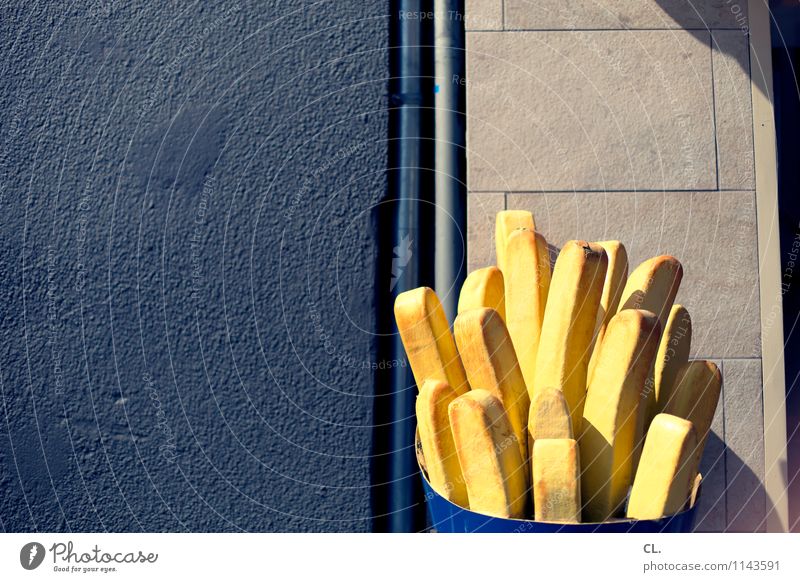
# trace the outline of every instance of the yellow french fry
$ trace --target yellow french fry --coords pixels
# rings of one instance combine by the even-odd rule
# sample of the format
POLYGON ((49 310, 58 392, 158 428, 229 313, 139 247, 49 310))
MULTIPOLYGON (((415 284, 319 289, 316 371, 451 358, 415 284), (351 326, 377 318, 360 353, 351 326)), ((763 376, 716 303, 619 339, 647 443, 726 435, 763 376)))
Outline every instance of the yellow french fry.
POLYGON ((696 460, 699 465, 719 400, 722 387, 722 378, 718 367, 712 362, 704 360, 693 360, 685 364, 678 372, 671 394, 665 396, 664 412, 691 421, 694 426, 697 438, 696 460))
POLYGON ((518 210, 505 210, 497 213, 496 217, 495 232, 495 243, 497 259, 497 265, 505 275, 505 256, 507 241, 511 233, 518 229, 527 229, 535 232, 535 222, 532 213, 528 211, 518 210))
POLYGON ((652 398, 648 400, 649 415, 645 429, 656 415, 662 411, 674 392, 679 371, 687 364, 691 347, 692 327, 691 317, 688 312, 682 305, 676 304, 671 309, 659 346, 654 366, 653 375, 652 398))
POLYGON ((449 420, 449 406, 458 396, 447 383, 439 380, 426 380, 420 388, 416 403, 416 414, 420 440, 423 451, 429 480, 434 490, 450 501, 464 508, 469 508, 467 492, 456 450, 449 420))
POLYGON ((662 331, 666 326, 667 320, 682 279, 683 271, 681 264, 676 258, 668 255, 661 255, 647 260, 640 264, 628 278, 621 297, 619 311, 626 309, 641 309, 653 312, 658 316, 662 331))
POLYGON ((417 386, 421 386, 428 378, 447 382, 456 393, 462 394, 469 390, 469 384, 442 306, 434 291, 427 287, 422 287, 399 294, 395 301, 394 309, 396 322, 417 386))
POLYGON ((660 327, 656 315, 645 310, 628 309, 619 312, 609 323, 587 395, 579 441, 581 450, 583 515, 585 521, 600 522, 615 516, 622 506, 632 479, 632 469, 637 413, 641 393, 653 363, 659 341, 660 327))
POLYGON ((527 419, 530 402, 514 348, 505 325, 497 312, 487 308, 480 308, 461 313, 457 316, 454 327, 456 342, 463 361, 469 383, 473 387, 487 390, 499 398, 505 408, 515 436, 518 441, 522 458, 527 460, 527 419))
POLYGON ((697 444, 695 431, 692 422, 669 414, 658 414, 653 420, 647 435, 640 463, 632 487, 626 517, 634 519, 656 519, 682 511, 691 497, 697 473, 697 463, 694 454, 697 444))
POLYGON ((449 416, 457 453, 469 498, 469 506, 472 511, 505 518, 521 518, 525 516, 528 498, 526 471, 516 438, 501 401, 487 390, 475 389, 455 399, 449 406, 449 416))
POLYGON ((526 229, 520 229, 512 232, 508 237, 505 256, 506 308, 506 322, 530 396, 535 376, 535 368, 540 336, 551 276, 548 250, 546 241, 542 235, 526 229))
POLYGON ((567 241, 561 250, 553 271, 539 343, 542 347, 537 354, 534 385, 531 393, 535 395, 540 388, 553 387, 562 391, 570 409, 574 433, 578 434, 586 392, 587 370, 595 324, 606 273, 607 261, 605 250, 598 245, 581 241, 567 241))
POLYGON ((528 450, 530 455, 532 478, 535 477, 535 465, 536 461, 534 453, 535 441, 543 439, 574 439, 569 408, 563 393, 559 390, 552 388, 541 388, 531 402, 528 418, 528 450))
POLYGON ((690 497, 689 508, 694 507, 697 501, 701 484, 703 479, 702 474, 698 472, 693 483, 690 497))
POLYGON ((597 354, 608 323, 618 310, 619 303, 627 280, 628 272, 628 261, 626 249, 620 241, 603 241, 596 243, 605 250, 608 260, 608 265, 595 326, 594 341, 587 376, 590 380, 596 361, 597 354))
POLYGON ((567 438, 560 439, 537 439, 534 445, 533 490, 535 521, 578 523, 581 519, 580 457, 577 441, 567 438))
POLYGON ((467 276, 460 292, 457 312, 461 313, 468 310, 482 307, 494 309, 505 321, 506 317, 505 302, 505 286, 502 272, 495 265, 475 270, 467 276))
POLYGON ((691 319, 688 312, 683 306, 677 304, 672 306, 665 328, 662 333, 653 368, 643 390, 637 418, 636 443, 634 455, 634 474, 637 469, 647 431, 654 416, 663 410, 664 403, 672 392, 678 372, 683 365, 688 361, 691 339, 691 319))
POLYGON ((568 406, 562 392, 553 388, 541 388, 531 402, 528 423, 528 433, 531 440, 544 439, 572 439, 574 434, 568 406))

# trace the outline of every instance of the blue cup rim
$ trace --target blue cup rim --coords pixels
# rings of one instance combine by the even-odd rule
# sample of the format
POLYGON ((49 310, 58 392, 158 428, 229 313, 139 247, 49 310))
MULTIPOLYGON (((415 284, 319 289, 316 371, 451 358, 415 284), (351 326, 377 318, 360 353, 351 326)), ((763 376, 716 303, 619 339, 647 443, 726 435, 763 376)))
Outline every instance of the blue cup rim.
MULTIPOLYGON (((702 477, 692 500, 687 508, 677 513, 652 520, 642 520, 630 518, 615 518, 602 522, 590 522, 570 523, 539 521, 530 519, 510 518, 503 518, 480 513, 471 510, 460 506, 447 499, 435 490, 428 479, 427 473, 424 465, 424 455, 417 431, 415 442, 415 447, 419 471, 427 495, 432 496, 438 504, 443 503, 446 510, 448 521, 463 515, 463 519, 483 520, 495 522, 514 523, 521 529, 526 523, 533 526, 560 527, 567 531, 590 530, 612 526, 623 529, 626 525, 633 529, 641 525, 657 528, 664 528, 672 523, 686 523, 693 524, 702 488, 702 477)), ((433 521, 437 522, 433 507, 429 507, 433 521)))

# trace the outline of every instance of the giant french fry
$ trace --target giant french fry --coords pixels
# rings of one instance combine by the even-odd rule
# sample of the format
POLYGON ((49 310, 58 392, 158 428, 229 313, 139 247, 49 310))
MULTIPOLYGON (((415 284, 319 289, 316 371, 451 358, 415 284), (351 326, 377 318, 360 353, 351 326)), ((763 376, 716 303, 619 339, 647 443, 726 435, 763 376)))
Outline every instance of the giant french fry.
POLYGON ((416 414, 419 433, 429 480, 434 490, 450 501, 462 507, 469 507, 466 487, 457 455, 450 425, 448 407, 458 396, 446 382, 438 380, 426 380, 420 388, 416 403, 416 414))
POLYGON ((694 426, 697 438, 696 459, 699 464, 718 403, 722 386, 722 379, 718 368, 713 362, 702 360, 695 360, 687 363, 678 372, 671 394, 665 397, 664 412, 691 421, 694 426))
POLYGON ((530 438, 534 440, 541 439, 574 439, 569 409, 562 392, 553 388, 541 388, 531 402, 529 413, 528 430, 530 438))
POLYGON ((628 274, 628 261, 626 249, 620 241, 602 241, 597 243, 606 251, 608 265, 596 320, 592 352, 588 369, 587 377, 590 381, 599 350, 599 346, 605 333, 608 322, 616 314, 628 274))
POLYGON ((511 233, 507 240, 505 259, 506 324, 514 346, 525 381, 531 396, 535 374, 535 368, 540 336, 550 282, 550 272, 549 253, 544 236, 525 229, 520 229, 511 233))
MULTIPOLYGON (((620 300, 619 311, 626 309, 644 309, 654 313, 658 316, 662 331, 667 328, 667 321, 682 279, 682 266, 676 258, 666 255, 661 255, 649 259, 641 263, 631 274, 627 281, 620 300)), ((654 389, 654 377, 651 373, 642 392, 642 398, 637 415, 636 444, 633 455, 633 469, 637 467, 643 444, 643 436, 650 419, 651 400, 654 389)))
POLYGON ((520 454, 516 437, 500 400, 487 390, 475 389, 455 399, 449 406, 449 417, 457 453, 469 498, 469 506, 472 511, 505 518, 521 518, 525 516, 528 494, 525 464, 520 454))
POLYGON ((519 444, 521 457, 527 460, 527 441, 526 436, 528 411, 530 402, 514 348, 505 325, 497 312, 487 308, 480 308, 461 313, 457 316, 454 326, 456 342, 463 361, 470 386, 487 390, 499 398, 508 414, 508 418, 519 444))
POLYGON ((632 467, 637 417, 640 395, 651 368, 659 342, 660 328, 657 317, 651 312, 635 309, 619 311, 609 323, 598 357, 598 361, 587 393, 579 442, 583 472, 581 477, 584 520, 594 522, 604 521, 614 516, 622 506, 632 479, 632 467))
POLYGON ((483 307, 495 309, 502 318, 506 319, 504 278, 502 273, 495 265, 484 268, 478 269, 469 274, 463 284, 460 292, 457 312, 461 313, 468 310, 483 307))
POLYGON ((573 439, 572 423, 568 406, 562 392, 553 388, 541 388, 531 402, 528 418, 528 448, 531 463, 532 477, 536 475, 535 465, 536 461, 534 452, 535 442, 542 439, 573 439))
POLYGON ((555 265, 548 294, 548 301, 539 342, 542 347, 537 354, 534 385, 531 393, 535 395, 540 388, 553 387, 562 391, 570 409, 574 433, 578 434, 586 391, 587 368, 598 308, 606 274, 607 258, 604 249, 598 245, 581 241, 569 241, 563 246, 555 265))
POLYGON ((647 407, 648 414, 645 425, 645 431, 656 414, 663 412, 666 403, 671 397, 674 391, 679 370, 688 362, 691 345, 692 329, 691 317, 686 309, 681 305, 677 304, 672 306, 666 325, 663 331, 654 365, 653 374, 652 390, 648 392, 647 407))
POLYGON ((628 278, 620 300, 619 310, 628 309, 642 309, 650 311, 657 315, 662 329, 664 329, 673 303, 682 279, 683 271, 680 263, 674 256, 662 255, 647 260, 640 264, 628 278))
POLYGON ((697 445, 695 432, 691 422, 669 414, 659 414, 654 418, 647 435, 640 463, 632 487, 627 512, 627 518, 650 520, 677 513, 685 507, 691 495, 697 472, 697 462, 693 454, 697 445))
POLYGON ((395 301, 394 309, 396 322, 417 386, 421 386, 426 379, 433 379, 447 382, 460 395, 469 390, 466 375, 445 315, 440 302, 433 290, 427 287, 421 287, 399 294, 395 301))
POLYGON ((534 444, 533 489, 535 520, 539 521, 558 522, 580 522, 581 511, 580 460, 578 443, 574 440, 567 438, 559 439, 537 439, 534 444))
POLYGON ((698 471, 694 480, 691 491, 689 502, 689 509, 695 506, 699 493, 700 486, 702 482, 702 474, 698 471))
POLYGON ((652 418, 663 409, 663 403, 672 391, 678 371, 688 361, 691 339, 691 319, 687 310, 682 306, 677 304, 672 306, 665 328, 662 333, 653 368, 642 392, 641 400, 637 417, 636 444, 634 455, 634 473, 638 465, 646 433, 652 418))
POLYGON ((535 222, 532 213, 528 211, 518 210, 505 210, 497 213, 496 217, 495 232, 495 242, 497 261, 497 265, 505 275, 505 256, 507 241, 511 233, 518 229, 527 229, 535 232, 535 222))

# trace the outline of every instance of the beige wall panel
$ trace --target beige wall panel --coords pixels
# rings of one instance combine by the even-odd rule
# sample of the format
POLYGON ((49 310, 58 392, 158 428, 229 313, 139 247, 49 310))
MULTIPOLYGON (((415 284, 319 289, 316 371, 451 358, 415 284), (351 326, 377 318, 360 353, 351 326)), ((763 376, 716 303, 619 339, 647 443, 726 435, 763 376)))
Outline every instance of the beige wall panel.
POLYGON ((577 29, 696 28, 740 28, 747 21, 747 2, 740 0, 505 0, 506 29, 577 29))
POLYGON ((749 70, 749 52, 748 37, 738 31, 713 31, 713 59, 717 144, 719 167, 719 189, 755 189, 753 135, 753 117, 749 70))
POLYGON ((683 31, 602 32, 476 32, 467 34, 468 184, 472 191, 670 190, 715 189, 717 185, 712 89, 710 36, 683 31))
POLYGON ((501 193, 473 193, 468 196, 467 221, 467 237, 468 241, 467 256, 468 271, 496 264, 496 258, 494 244, 495 217, 498 212, 505 209, 505 195, 501 193))
POLYGON ((502 30, 503 26, 503 0, 465 0, 465 18, 464 22, 466 31, 497 30, 502 30))

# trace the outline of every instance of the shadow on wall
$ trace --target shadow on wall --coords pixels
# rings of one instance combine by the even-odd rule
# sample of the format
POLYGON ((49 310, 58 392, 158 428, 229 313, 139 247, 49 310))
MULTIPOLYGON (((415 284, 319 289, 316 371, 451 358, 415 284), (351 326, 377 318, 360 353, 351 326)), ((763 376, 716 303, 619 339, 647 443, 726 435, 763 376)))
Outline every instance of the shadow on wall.
POLYGON ((766 493, 759 477, 750 468, 745 460, 729 449, 715 432, 710 432, 699 471, 703 474, 703 483, 696 516, 695 531, 704 532, 764 532, 766 528, 766 493))
MULTIPOLYGON (((747 74, 750 75, 750 56, 749 51, 742 52, 734 50, 724 42, 720 43, 712 33, 716 30, 721 29, 711 17, 712 13, 727 9, 727 20, 724 26, 724 30, 738 30, 741 34, 750 35, 750 16, 748 12, 748 0, 656 0, 660 8, 681 28, 690 32, 701 42, 708 42, 708 35, 712 32, 711 40, 714 49, 726 54, 747 74)), ((762 94, 769 96, 772 102, 771 91, 766 90, 764 74, 760 73, 751 77, 755 85, 762 94)))

